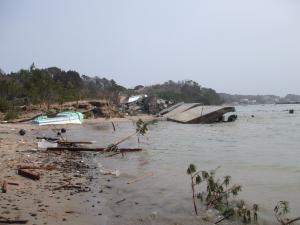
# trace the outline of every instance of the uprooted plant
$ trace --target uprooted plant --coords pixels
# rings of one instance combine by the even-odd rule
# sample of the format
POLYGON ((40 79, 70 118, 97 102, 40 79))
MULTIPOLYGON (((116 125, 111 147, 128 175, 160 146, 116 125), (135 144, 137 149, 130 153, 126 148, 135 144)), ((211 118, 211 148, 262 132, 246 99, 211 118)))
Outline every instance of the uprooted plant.
POLYGON ((258 204, 254 204, 251 209, 247 207, 244 201, 238 201, 234 199, 239 193, 242 189, 241 185, 231 185, 231 176, 226 176, 222 179, 216 179, 215 176, 216 169, 211 171, 197 171, 196 166, 191 163, 187 170, 187 174, 191 177, 191 184, 193 203, 195 213, 198 215, 197 205, 196 198, 205 203, 207 209, 212 208, 216 209, 223 215, 222 219, 216 222, 216 224, 224 220, 225 219, 235 215, 240 218, 241 218, 243 223, 249 224, 252 220, 257 221, 258 204), (196 185, 200 190, 198 193, 196 190, 196 185))
POLYGON ((278 222, 282 225, 286 225, 293 224, 295 222, 300 220, 300 217, 291 219, 286 217, 286 215, 290 212, 289 203, 286 201, 279 201, 275 207, 274 210, 275 216, 278 222))
POLYGON ((129 139, 134 136, 138 136, 139 137, 140 135, 145 136, 145 135, 148 131, 148 125, 154 123, 154 121, 145 122, 141 119, 140 119, 135 123, 136 127, 135 132, 129 135, 124 138, 123 138, 115 143, 109 145, 106 149, 106 151, 113 151, 117 152, 118 150, 118 145, 129 139))

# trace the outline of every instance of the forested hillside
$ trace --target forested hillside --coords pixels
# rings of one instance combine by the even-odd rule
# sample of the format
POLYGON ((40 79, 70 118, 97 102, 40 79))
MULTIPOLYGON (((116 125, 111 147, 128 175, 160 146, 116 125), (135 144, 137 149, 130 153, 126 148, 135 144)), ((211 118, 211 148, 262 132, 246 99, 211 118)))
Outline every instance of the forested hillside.
POLYGON ((188 103, 193 102, 198 102, 202 103, 206 105, 215 105, 223 103, 220 97, 216 92, 216 91, 210 88, 201 87, 197 82, 190 80, 180 81, 176 82, 170 80, 170 81, 166 82, 162 84, 158 84, 146 87, 145 86, 145 91, 150 94, 155 95, 161 98, 177 102, 183 101, 188 103))
POLYGON ((127 96, 141 93, 148 94, 152 99, 161 98, 166 100, 170 100, 176 103, 181 101, 190 102, 200 102, 206 104, 220 104, 221 100, 218 94, 212 89, 202 87, 194 81, 190 80, 176 82, 172 81, 145 87, 138 90, 128 89, 120 85, 115 81, 104 78, 92 77, 85 75, 81 75, 77 72, 72 70, 66 71, 56 67, 41 69, 35 68, 33 63, 29 69, 22 69, 19 71, 6 74, 0 69, 0 112, 5 112, 17 106, 33 104, 38 105, 44 104, 49 105, 55 103, 62 104, 67 101, 74 101, 88 99, 93 99, 97 98, 106 99, 113 104, 118 105, 120 96, 127 96))

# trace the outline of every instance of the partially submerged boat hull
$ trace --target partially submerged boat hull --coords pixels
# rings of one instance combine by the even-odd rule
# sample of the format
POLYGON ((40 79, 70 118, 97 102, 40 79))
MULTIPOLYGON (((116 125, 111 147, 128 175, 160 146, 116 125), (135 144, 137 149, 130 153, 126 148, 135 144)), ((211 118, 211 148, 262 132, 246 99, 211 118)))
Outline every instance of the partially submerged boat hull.
POLYGON ((182 112, 176 113, 173 114, 175 115, 167 116, 167 120, 180 123, 187 124, 197 124, 210 123, 219 122, 223 121, 223 117, 225 113, 231 112, 235 112, 235 108, 233 107, 212 106, 198 106, 191 108, 182 112))

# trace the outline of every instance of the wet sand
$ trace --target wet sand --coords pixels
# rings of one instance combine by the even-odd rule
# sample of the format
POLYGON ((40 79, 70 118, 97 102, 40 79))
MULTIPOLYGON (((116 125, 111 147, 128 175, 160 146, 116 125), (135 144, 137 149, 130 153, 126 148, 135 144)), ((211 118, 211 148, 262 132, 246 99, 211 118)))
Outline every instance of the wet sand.
MULTIPOLYGON (((205 225, 213 224, 203 211, 197 218, 193 213, 192 207, 186 208, 173 197, 163 196, 160 192, 154 193, 147 193, 143 191, 145 186, 150 186, 155 176, 148 176, 150 171, 128 170, 123 166, 121 175, 117 177, 113 175, 104 175, 100 173, 100 167, 112 169, 118 168, 118 164, 123 159, 120 155, 108 158, 99 153, 78 153, 64 152, 60 153, 37 150, 36 137, 44 132, 48 134, 51 129, 65 127, 71 129, 82 125, 54 126, 38 126, 30 124, 0 124, 0 166, 1 172, 0 181, 13 182, 19 185, 7 185, 7 193, 0 193, 0 220, 7 219, 15 219, 28 220, 28 224, 68 224, 72 225, 91 224, 123 225, 142 224, 164 224, 168 225, 183 224, 201 224, 205 225), (18 175, 16 169, 18 165, 55 165, 55 170, 34 170, 41 174, 41 179, 36 181, 18 175), (20 136, 17 132, 22 128, 26 130, 26 136, 20 136), (141 176, 146 177, 130 184, 127 183, 141 176)), ((129 121, 127 118, 108 120, 103 119, 87 120, 83 126, 91 126, 114 121, 129 121)), ((134 162, 141 164, 146 163, 133 158, 134 162)), ((139 117, 131 117, 130 120, 135 120, 139 117)), ((142 119, 153 119, 147 116, 142 119)))

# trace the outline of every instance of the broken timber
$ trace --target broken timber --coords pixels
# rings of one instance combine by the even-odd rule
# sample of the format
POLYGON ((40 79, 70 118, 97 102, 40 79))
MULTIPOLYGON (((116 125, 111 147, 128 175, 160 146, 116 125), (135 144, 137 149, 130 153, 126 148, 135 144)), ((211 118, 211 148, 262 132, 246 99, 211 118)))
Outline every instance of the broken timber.
MULTIPOLYGON (((71 151, 88 151, 99 152, 103 152, 107 151, 107 148, 92 148, 76 147, 51 147, 46 149, 49 151, 66 151, 64 150, 71 151)), ((133 152, 142 151, 142 149, 140 148, 120 148, 118 149, 121 153, 124 152, 133 152)))
POLYGON ((25 177, 29 178, 33 180, 38 180, 40 179, 40 175, 38 173, 32 172, 28 170, 24 169, 18 169, 18 174, 25 177))

